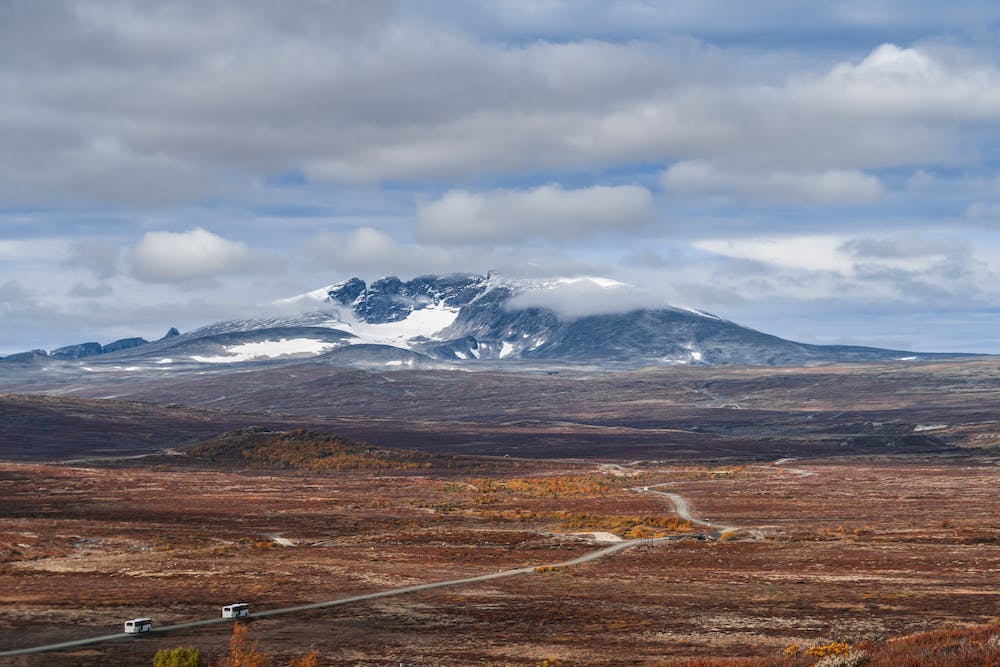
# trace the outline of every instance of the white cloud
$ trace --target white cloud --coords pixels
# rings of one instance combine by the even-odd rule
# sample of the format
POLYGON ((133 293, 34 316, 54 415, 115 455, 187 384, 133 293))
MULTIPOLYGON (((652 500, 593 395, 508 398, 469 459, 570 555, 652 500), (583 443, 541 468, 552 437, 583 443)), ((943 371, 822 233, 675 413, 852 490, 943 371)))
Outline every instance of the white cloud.
POLYGON ((6 308, 13 307, 13 305, 28 298, 28 293, 20 282, 15 280, 10 280, 0 285, 0 305, 6 308))
POLYGON ((953 122, 960 120, 994 121, 1000 109, 1000 74, 995 67, 969 62, 947 62, 942 55, 919 48, 904 48, 888 42, 879 46, 858 63, 840 63, 820 80, 802 87, 801 92, 813 104, 871 118, 888 117, 900 120, 907 118, 953 122))
POLYGON ((422 238, 453 243, 519 242, 529 238, 579 238, 596 233, 637 229, 650 221, 654 212, 651 195, 646 189, 638 186, 599 186, 570 190, 557 185, 547 185, 528 190, 496 190, 484 193, 473 193, 463 190, 450 190, 439 200, 419 203, 417 213, 417 232, 422 238))
POLYGON ((554 273, 577 273, 591 269, 586 263, 566 257, 558 252, 548 252, 543 257, 522 249, 466 248, 458 249, 435 244, 403 243, 373 228, 360 228, 347 234, 322 233, 310 241, 305 252, 320 263, 342 276, 353 275, 376 278, 391 274, 409 276, 422 274, 459 272, 480 273, 492 269, 513 275, 550 275, 554 273))
POLYGON ((1000 62, 990 37, 964 28, 992 24, 1000 9, 960 0, 944 14, 932 3, 871 2, 821 5, 790 14, 779 0, 737 7, 719 0, 674 3, 622 2, 417 3, 304 0, 297 7, 259 0, 235 4, 189 0, 144 3, 82 1, 0 5, 0 203, 0 285, 13 278, 33 291, 19 318, 4 317, 1 334, 24 330, 23 341, 99 320, 128 334, 143 306, 158 330, 183 309, 192 325, 217 318, 256 269, 274 265, 251 248, 280 253, 305 243, 318 262, 294 262, 279 287, 269 274, 243 298, 277 298, 329 282, 343 272, 378 275, 496 269, 514 275, 606 273, 609 257, 630 254, 617 270, 651 270, 646 278, 691 305, 729 313, 727 303, 766 310, 781 300, 840 299, 972 304, 995 303, 994 264, 979 242, 1000 220, 994 169, 1000 120, 1000 62), (674 239, 701 238, 700 253, 675 241, 673 255, 652 216, 649 190, 662 184, 673 199, 674 239), (133 248, 115 249, 151 230, 177 230, 175 219, 210 236, 198 251, 194 230, 169 236, 154 231, 133 248), (822 206, 879 202, 877 219, 864 206, 828 215, 822 206), (800 207, 764 217, 750 205, 760 202, 800 207), (858 49, 857 28, 869 39, 893 37, 898 43, 858 49), (448 193, 418 204, 418 225, 412 227, 414 192, 448 193), (574 190, 539 184, 635 183, 574 190), (95 283, 113 278, 115 294, 101 297, 95 283), (893 237, 899 230, 919 227, 920 240, 893 237), (322 226, 356 231, 314 236, 322 226), (965 240, 965 250, 944 238, 952 231, 965 240), (46 319, 45 312, 71 308, 62 319, 46 319), (203 304, 187 302, 195 282, 203 304))
POLYGON ((440 267, 439 271, 461 270, 454 266, 456 257, 446 249, 401 244, 383 232, 367 227, 363 227, 346 234, 321 233, 309 243, 307 252, 326 266, 340 274, 359 274, 365 276, 379 276, 390 273, 397 274, 421 273, 434 266, 440 267))
POLYGON ((625 165, 705 160, 727 173, 739 165, 764 165, 772 175, 808 173, 823 181, 816 190, 794 179, 790 187, 810 202, 844 186, 857 194, 861 169, 969 159, 963 133, 996 126, 1000 105, 1000 75, 995 64, 938 48, 885 45, 841 63, 814 53, 787 60, 762 51, 716 48, 690 38, 603 41, 578 35, 560 40, 492 39, 446 17, 387 3, 309 3, 309 12, 262 3, 174 3, 152 9, 81 1, 68 8, 36 3, 0 27, 0 40, 21 57, 0 59, 0 78, 7 93, 0 123, 0 190, 10 198, 52 202, 53 195, 115 201, 188 201, 204 193, 216 194, 292 168, 316 178, 340 181, 447 182, 477 176, 564 169, 600 170, 625 165))
POLYGON ((969 220, 979 222, 985 222, 991 224, 995 224, 1000 218, 1000 203, 984 201, 977 201, 968 205, 964 213, 964 217, 969 220))
POLYGON ((245 243, 229 240, 201 228, 196 228, 178 233, 162 231, 148 232, 130 251, 130 261, 133 275, 144 282, 185 283, 204 280, 228 274, 243 273, 273 268, 273 260, 251 251, 245 243))
POLYGON ((728 195, 779 202, 809 203, 839 205, 867 203, 876 200, 884 193, 878 178, 856 170, 827 170, 819 172, 771 172, 755 170, 740 171, 721 169, 711 163, 703 161, 682 161, 671 166, 663 174, 664 187, 671 193, 682 195, 728 195))
POLYGON ((102 280, 110 278, 119 273, 122 250, 120 244, 113 241, 99 240, 89 240, 74 242, 70 249, 70 257, 66 260, 66 264, 71 267, 83 268, 92 272, 94 276, 102 280))
POLYGON ((7 261, 32 261, 36 260, 47 261, 56 261, 67 259, 70 254, 70 244, 63 239, 40 239, 0 239, 0 259, 7 261))
MULTIPOLYGON (((813 309, 812 303, 837 301, 844 309, 853 303, 857 313, 873 310, 951 309, 962 303, 965 308, 990 307, 998 296, 1000 265, 996 235, 984 235, 975 246, 968 245, 961 237, 942 232, 934 237, 908 234, 875 238, 826 235, 779 238, 731 239, 698 242, 696 246, 715 255, 673 267, 674 283, 688 286, 678 291, 683 299, 685 290, 697 295, 701 285, 710 285, 718 294, 704 293, 711 300, 691 299, 702 308, 717 309, 728 317, 765 321, 754 309, 771 310, 776 299, 800 300, 804 308, 813 309), (726 293, 739 297, 726 306, 726 293)), ((781 332, 764 326, 765 331, 781 332)))
POLYGON ((831 271, 841 273, 849 273, 853 265, 849 258, 839 252, 845 241, 845 237, 826 235, 765 238, 730 239, 713 239, 698 241, 693 244, 696 248, 727 257, 757 261, 771 266, 818 271, 831 271))
POLYGON ((961 240, 951 239, 931 238, 914 234, 904 234, 891 237, 879 238, 857 238, 844 242, 837 250, 855 259, 868 260, 920 260, 937 256, 953 256, 967 254, 969 245, 961 240))
POLYGON ((593 315, 624 313, 640 309, 665 307, 669 304, 663 296, 635 286, 608 279, 588 276, 544 281, 536 288, 515 295, 505 303, 507 309, 542 308, 554 311, 561 319, 570 320, 593 315))

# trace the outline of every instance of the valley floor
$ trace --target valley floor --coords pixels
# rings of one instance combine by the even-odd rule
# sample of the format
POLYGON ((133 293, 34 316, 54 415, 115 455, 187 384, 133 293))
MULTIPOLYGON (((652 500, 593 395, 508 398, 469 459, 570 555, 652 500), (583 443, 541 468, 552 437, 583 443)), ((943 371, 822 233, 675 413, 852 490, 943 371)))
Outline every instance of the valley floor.
MULTIPOLYGON (((250 622, 250 636, 280 664, 315 649, 323 665, 535 665, 546 659, 563 664, 668 664, 700 658, 781 657, 786 647, 870 641, 957 623, 986 623, 1000 614, 1000 508, 995 460, 968 458, 956 460, 808 460, 713 467, 630 461, 607 462, 489 459, 444 469, 314 474, 200 468, 166 455, 106 467, 0 463, 0 651, 117 632, 125 619, 148 615, 163 625, 218 616, 221 605, 247 601, 255 611, 562 561, 596 550, 603 532, 626 538, 669 536, 677 540, 640 544, 600 560, 459 587, 438 589, 250 622), (675 503, 644 488, 682 496, 693 517, 740 528, 717 539, 702 539, 712 530, 677 517, 675 503)), ((159 648, 194 645, 214 663, 227 651, 231 627, 216 625, 7 660, 14 665, 149 664, 159 648)))

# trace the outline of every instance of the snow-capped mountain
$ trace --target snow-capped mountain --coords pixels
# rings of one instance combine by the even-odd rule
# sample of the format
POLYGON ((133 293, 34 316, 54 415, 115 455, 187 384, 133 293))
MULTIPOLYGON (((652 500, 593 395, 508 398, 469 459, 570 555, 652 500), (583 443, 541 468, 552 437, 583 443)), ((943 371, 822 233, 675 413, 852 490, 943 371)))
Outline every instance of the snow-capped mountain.
MULTIPOLYGON (((373 365, 383 367, 432 367, 447 364, 530 362, 612 363, 616 365, 701 364, 795 365, 826 362, 929 358, 935 356, 872 348, 800 344, 759 332, 705 312, 677 307, 648 308, 628 305, 629 286, 602 278, 566 278, 543 281, 514 280, 492 275, 421 276, 405 282, 392 276, 368 284, 356 277, 278 303, 290 315, 216 323, 191 332, 119 350, 101 350, 100 363, 129 363, 140 360, 166 369, 179 366, 310 359, 340 365, 373 365), (600 298, 599 314, 586 314, 588 304, 577 303, 576 313, 559 308, 557 296, 572 287, 576 301, 600 298)), ((30 359, 45 358, 36 351, 30 359)))

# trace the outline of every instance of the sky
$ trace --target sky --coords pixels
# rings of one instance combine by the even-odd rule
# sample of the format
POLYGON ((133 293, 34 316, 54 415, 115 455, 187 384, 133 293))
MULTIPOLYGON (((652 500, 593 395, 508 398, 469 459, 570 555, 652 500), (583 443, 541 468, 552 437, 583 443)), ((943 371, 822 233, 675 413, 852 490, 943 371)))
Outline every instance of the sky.
POLYGON ((633 285, 608 298, 585 291, 559 295, 573 316, 667 303, 702 309, 772 334, 811 343, 869 345, 919 351, 1000 352, 1000 3, 876 0, 817 3, 705 0, 668 2, 574 0, 294 2, 200 0, 159 2, 1 0, 0 5, 0 354, 133 336, 159 338, 171 325, 182 329, 263 312, 269 303, 348 278, 494 271, 511 277, 602 276, 633 285))

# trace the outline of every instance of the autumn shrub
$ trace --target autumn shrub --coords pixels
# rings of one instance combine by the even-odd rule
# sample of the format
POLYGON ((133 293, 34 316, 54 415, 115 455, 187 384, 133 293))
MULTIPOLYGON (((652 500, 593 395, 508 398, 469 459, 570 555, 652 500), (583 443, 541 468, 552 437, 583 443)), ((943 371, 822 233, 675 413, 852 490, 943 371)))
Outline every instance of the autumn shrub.
POLYGON ((502 494, 532 497, 565 497, 607 494, 616 488, 615 483, 607 477, 596 475, 584 476, 558 476, 503 479, 480 478, 471 480, 466 488, 482 495, 498 495, 502 494))
POLYGON ((691 466, 672 470, 672 477, 689 480, 712 479, 733 479, 747 471, 747 466, 743 465, 736 465, 732 466, 727 466, 710 468, 706 466, 691 466))
POLYGON ((312 652, 299 658, 294 658, 289 662, 289 667, 319 667, 318 654, 316 651, 312 651, 312 652))
POLYGON ((813 657, 822 657, 847 654, 850 649, 848 644, 840 642, 832 642, 828 644, 812 646, 805 650, 805 655, 813 657))
POLYGON ((799 667, 798 663, 775 662, 766 658, 693 658, 687 659, 680 663, 676 661, 667 661, 656 663, 657 667, 691 667, 785 667, 786 663, 789 667, 799 667))
POLYGON ((271 657, 259 651, 257 642, 251 642, 248 636, 248 630, 246 624, 238 623, 233 626, 233 631, 230 642, 230 652, 220 660, 218 667, 270 667, 273 663, 271 657))
POLYGON ((996 625, 944 628, 898 638, 879 644, 865 645, 872 657, 865 667, 911 667, 1000 667, 1000 640, 995 639, 1000 633, 996 625))
POLYGON ((231 432, 186 448, 189 456, 216 461, 228 461, 242 464, 254 469, 286 469, 311 472, 354 470, 411 470, 430 467, 432 456, 415 451, 375 448, 370 445, 350 441, 328 434, 302 429, 280 432, 251 428, 231 432))
POLYGON ((499 524, 515 523, 526 524, 559 523, 562 530, 573 531, 604 531, 635 538, 659 537, 671 532, 692 532, 695 528, 691 522, 677 517, 661 515, 607 515, 562 511, 540 512, 518 509, 508 510, 486 510, 476 511, 472 514, 487 522, 499 524))
POLYGON ((829 655, 823 658, 816 663, 815 667, 859 667, 866 664, 869 660, 870 656, 866 651, 860 650, 837 654, 829 655))
POLYGON ((154 657, 153 662, 153 667, 207 667, 207 663, 201 655, 199 649, 190 647, 179 647, 171 649, 162 649, 157 652, 154 657))

